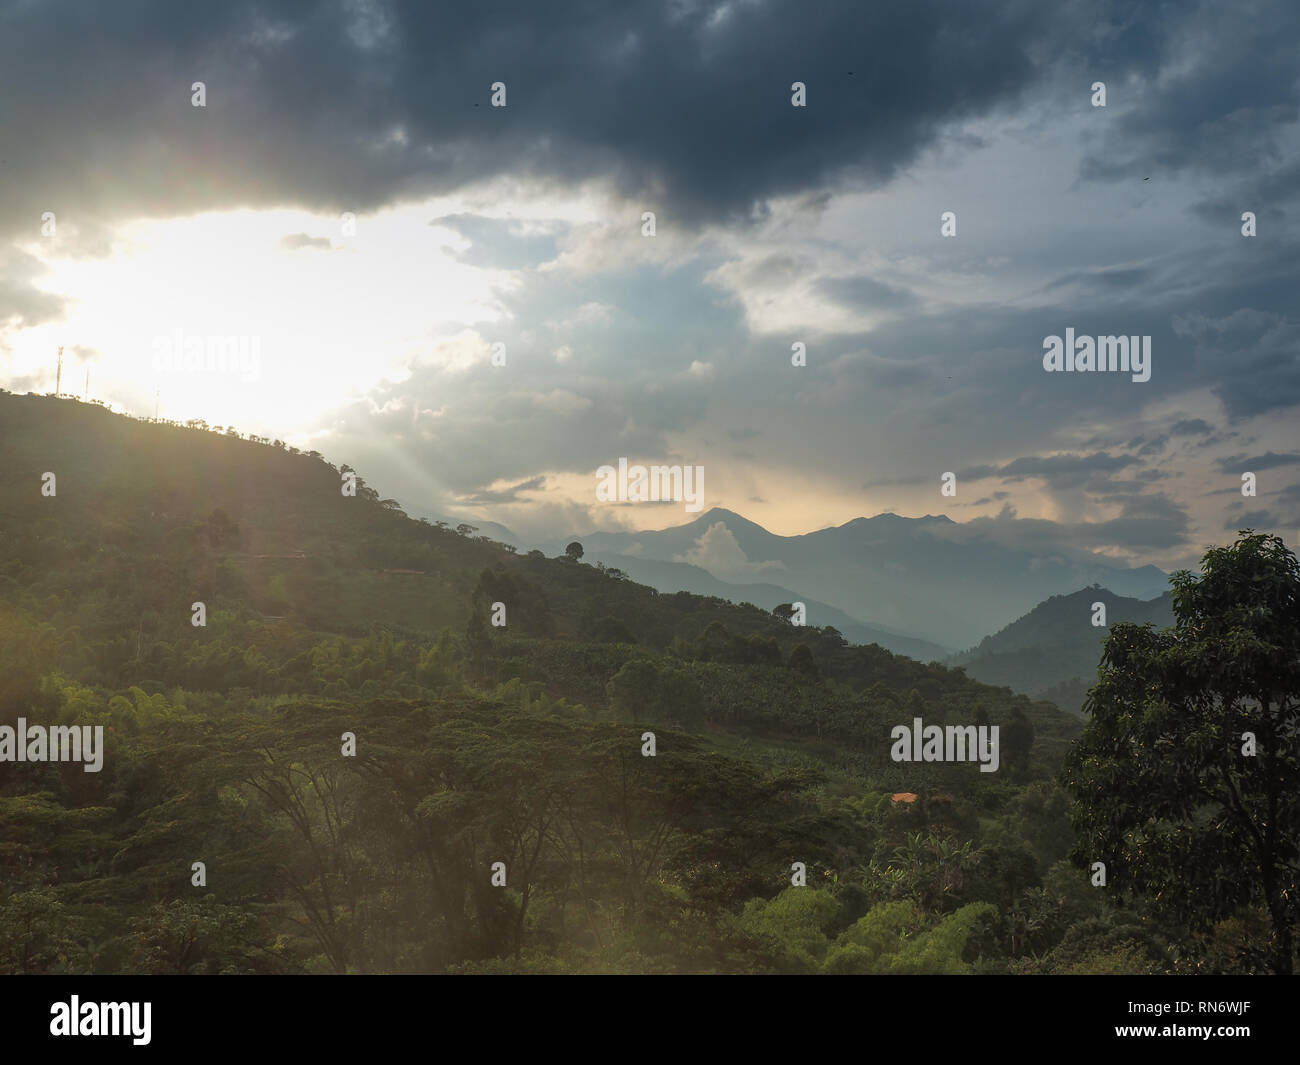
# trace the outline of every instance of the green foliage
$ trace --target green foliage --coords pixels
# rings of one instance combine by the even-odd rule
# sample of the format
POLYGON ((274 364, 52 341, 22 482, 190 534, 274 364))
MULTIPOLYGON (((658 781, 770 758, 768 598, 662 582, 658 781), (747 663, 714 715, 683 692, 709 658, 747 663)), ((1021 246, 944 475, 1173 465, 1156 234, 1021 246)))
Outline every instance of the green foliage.
MULTIPOLYGON (((1133 890, 1186 840, 1221 882, 1251 856, 1248 829, 1211 845, 1209 820, 1174 830, 1141 787, 1169 755, 1151 737, 1179 735, 1183 757, 1221 748, 1199 689, 1234 698, 1229 732, 1253 720, 1279 780, 1290 781, 1283 704, 1295 655, 1278 556, 1182 602, 1197 620, 1172 644, 1117 627, 1107 698, 1120 709, 1096 714, 1079 779, 1133 785, 1104 816, 1084 820, 1086 848, 1127 870, 1131 908, 1114 911, 1062 857, 1074 844, 1065 791, 1052 783, 1080 725, 1047 704, 870 646, 850 646, 836 630, 789 625, 790 612, 647 588, 606 567, 579 564, 581 545, 558 560, 510 551, 463 525, 411 520, 361 481, 355 499, 339 493, 339 470, 317 455, 193 427, 137 423, 70 402, 0 394, 0 439, 14 483, 37 483, 43 469, 62 471, 55 501, 22 492, 0 493, 0 719, 104 726, 104 771, 63 764, 0 763, 0 971, 200 973, 513 972, 938 972, 1195 971, 1267 967, 1271 922, 1262 892, 1223 899, 1200 925, 1196 950, 1173 950, 1178 910, 1133 890), (931 723, 1000 725, 1003 769, 891 762, 889 730, 916 715, 931 723), (794 860, 806 863, 809 887, 787 886, 794 860), (193 861, 207 863, 209 887, 190 884, 193 861), (206 602, 208 626, 189 624, 193 601, 206 602), (507 605, 507 626, 490 625, 495 602, 507 605), (496 861, 507 865, 506 887, 489 883, 496 861), (356 757, 342 756, 342 734, 356 735, 356 757), (643 732, 655 732, 656 755, 643 756, 643 732)), ((1289 802, 1279 792, 1274 897, 1287 890, 1289 802)), ((1251 766, 1240 779, 1248 814, 1259 800, 1251 766)), ((1163 768, 1191 782, 1190 762, 1163 768)))
POLYGON ((1053 596, 1000 631, 985 638, 977 647, 949 659, 951 663, 962 667, 974 678, 990 685, 1004 685, 1038 699, 1050 701, 1070 712, 1080 713, 1096 675, 1097 664, 1109 629, 1092 624, 1094 602, 1104 603, 1109 626, 1122 622, 1166 626, 1173 623, 1172 600, 1169 593, 1149 601, 1120 596, 1094 586, 1070 594, 1053 596))
POLYGON ((636 723, 651 724, 661 722, 668 725, 685 726, 699 724, 703 714, 703 695, 690 670, 683 665, 668 659, 635 658, 629 661, 609 680, 609 693, 611 705, 615 712, 636 723))
POLYGON ((788 665, 792 669, 802 674, 812 680, 818 679, 820 675, 809 645, 801 643, 791 652, 788 665))
POLYGON ((837 916, 839 909, 837 902, 827 893, 816 890, 790 886, 771 900, 753 900, 745 905, 739 924, 742 933, 754 939, 754 953, 779 972, 810 973, 819 970, 828 949, 827 931, 837 916))
POLYGON ((1065 779, 1077 802, 1074 821, 1081 838, 1076 853, 1081 863, 1104 862, 1118 894, 1151 898, 1159 911, 1201 933, 1245 908, 1261 908, 1271 919, 1270 965, 1275 972, 1290 973, 1294 967, 1295 929, 1300 908, 1300 750, 1295 731, 1300 704, 1300 565, 1281 540, 1247 531, 1232 546, 1207 551, 1200 576, 1183 571, 1173 577, 1176 626, 1172 629, 1116 625, 1106 642, 1100 678, 1087 706, 1092 720, 1066 766, 1065 779))
POLYGON ((81 923, 69 913, 54 891, 47 887, 12 893, 0 898, 0 974, 50 973, 79 971, 86 963, 85 951, 80 941, 81 923))

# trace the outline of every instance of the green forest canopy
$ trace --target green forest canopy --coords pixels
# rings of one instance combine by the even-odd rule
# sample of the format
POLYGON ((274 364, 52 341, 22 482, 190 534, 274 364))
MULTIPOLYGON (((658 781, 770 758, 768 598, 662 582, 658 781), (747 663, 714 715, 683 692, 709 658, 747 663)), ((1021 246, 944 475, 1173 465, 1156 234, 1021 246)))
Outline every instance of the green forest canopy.
POLYGON ((0 763, 0 972, 1173 972, 1255 967, 1268 939, 1267 912, 1249 899, 1188 935, 1139 896, 1120 909, 1089 881, 1057 776, 1081 724, 1052 706, 869 646, 850 646, 834 629, 799 627, 752 606, 646 588, 571 551, 555 560, 405 515, 358 478, 355 498, 340 494, 341 471, 318 455, 208 427, 144 423, 71 401, 2 394, 0 408, 6 489, 0 496, 0 720, 105 726, 106 768, 88 775, 77 765, 0 763), (889 761, 889 728, 921 716, 927 722, 1000 726, 1002 769, 889 761), (56 496, 40 495, 41 473, 57 474, 56 496), (206 625, 191 625, 193 603, 204 603, 206 625), (343 734, 355 736, 355 758, 342 755, 343 734), (506 625, 492 625, 495 603, 506 604, 506 625))

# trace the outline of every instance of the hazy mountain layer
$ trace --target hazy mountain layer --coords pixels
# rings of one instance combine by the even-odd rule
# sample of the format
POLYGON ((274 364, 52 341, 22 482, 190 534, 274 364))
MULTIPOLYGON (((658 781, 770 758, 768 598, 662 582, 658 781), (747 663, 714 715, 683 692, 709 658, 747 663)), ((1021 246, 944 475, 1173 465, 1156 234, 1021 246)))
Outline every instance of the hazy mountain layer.
POLYGON ((944 516, 910 519, 887 513, 799 536, 779 536, 730 511, 715 508, 683 526, 643 532, 595 532, 577 537, 591 559, 630 558, 691 564, 728 583, 766 582, 788 591, 796 599, 826 603, 866 626, 952 647, 968 646, 1048 598, 1096 583, 1115 590, 1117 594, 1145 599, 1163 594, 1168 577, 1154 565, 1131 569, 1079 551, 1045 553, 1007 547, 973 534, 944 516))
POLYGON ((1148 601, 1119 596, 1103 588, 1085 588, 1069 595, 1053 596, 1008 626, 981 641, 979 645, 950 659, 948 664, 964 666, 969 675, 988 684, 1005 685, 1015 691, 1050 700, 1065 709, 1077 712, 1096 675, 1101 648, 1110 626, 1122 621, 1144 624, 1150 622, 1161 628, 1174 625, 1170 593, 1148 601), (1104 626, 1094 625, 1094 618, 1102 619, 1096 604, 1105 605, 1104 626))

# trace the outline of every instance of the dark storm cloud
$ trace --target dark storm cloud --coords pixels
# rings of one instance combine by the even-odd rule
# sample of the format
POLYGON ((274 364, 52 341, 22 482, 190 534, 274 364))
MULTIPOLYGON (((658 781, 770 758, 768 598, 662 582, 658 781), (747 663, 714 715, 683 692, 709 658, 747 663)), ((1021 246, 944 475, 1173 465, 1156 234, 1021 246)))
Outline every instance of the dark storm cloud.
MULTIPOLYGON (((1050 478, 1055 488, 1077 487, 1086 483, 1097 474, 1109 474, 1138 463, 1137 456, 1117 456, 1100 452, 1090 455, 1025 456, 1001 465, 986 464, 967 467, 956 472, 959 481, 999 478, 1005 481, 1021 481, 1030 477, 1050 478)), ((863 486, 864 490, 877 487, 915 483, 910 477, 867 481, 863 486)), ((1114 483, 1107 478, 1103 483, 1112 488, 1114 483)), ((995 498, 1003 498, 1007 493, 996 493, 995 498)))
POLYGON ((1300 161, 1292 160, 1272 171, 1254 175, 1246 175, 1235 181, 1223 191, 1199 202, 1192 208, 1197 216, 1214 224, 1229 226, 1241 226, 1241 213, 1250 209, 1256 216, 1257 232, 1279 229, 1286 223, 1289 205, 1300 195, 1300 161))
POLYGON ((1276 494, 1276 502, 1280 505, 1291 507, 1300 507, 1300 482, 1286 487, 1276 494))
POLYGON ((932 367, 940 375, 954 371, 951 352, 962 352, 961 362, 979 365, 980 373, 961 376, 962 385, 1000 409, 1011 401, 1026 424, 1047 427, 1091 412, 1111 418, 1140 414, 1154 390, 1167 394, 1206 386, 1221 402, 1233 422, 1300 404, 1300 318, 1296 314, 1294 258, 1287 261, 1281 253, 1241 251, 1256 243, 1237 237, 1230 269, 1219 263, 1207 269, 1203 251, 1180 253, 1177 285, 1135 288, 1125 298, 1059 299, 1052 308, 1019 309, 994 305, 961 308, 960 313, 910 314, 888 319, 855 342, 869 344, 874 355, 932 367), (1152 337, 1152 382, 1135 384, 1122 374, 1050 374, 1042 371, 1043 337, 1061 334, 1068 324, 1080 335, 1148 335, 1152 337), (1235 282, 1240 273, 1253 275, 1256 286, 1241 288, 1235 282), (1023 386, 1007 391, 1010 374, 1023 386))
POLYGON ((1101 505, 1119 504, 1121 519, 1160 519, 1168 522, 1171 528, 1186 529, 1188 521, 1186 507, 1163 493, 1152 493, 1148 487, 1131 482, 1125 483, 1107 485, 1113 490, 1108 493, 1099 493, 1092 498, 1101 505))
MULTIPOLYGON (((1239 346, 1229 343, 1218 345, 1214 355, 1229 352, 1237 359, 1232 369, 1221 375, 1212 388, 1232 416, 1239 418, 1256 416, 1300 404, 1300 359, 1295 355, 1300 348, 1300 323, 1277 318, 1275 328, 1270 327, 1255 336, 1246 335, 1239 346)), ((1206 355, 1206 349, 1198 348, 1198 359, 1206 355)))
POLYGON ((1286 155, 1275 131, 1300 117, 1300 86, 1295 75, 1296 44, 1300 36, 1300 9, 1290 0, 1241 5, 1202 4, 1181 9, 1185 17, 1170 17, 1174 9, 1152 5, 1136 9, 1132 19, 1150 29, 1148 60, 1132 84, 1109 84, 1108 106, 1116 108, 1116 119, 1084 163, 1083 177, 1105 180, 1152 177, 1157 180, 1183 169, 1216 175, 1270 172, 1286 155), (1177 63, 1158 63, 1159 53, 1172 54, 1177 63))
POLYGON ((1077 482, 1097 472, 1111 473, 1138 463, 1136 456, 1119 455, 1098 452, 1090 455, 1023 456, 1001 466, 979 466, 960 472, 958 476, 964 479, 980 479, 990 477, 999 477, 1005 480, 1019 480, 1029 477, 1050 477, 1056 485, 1077 482))
POLYGON ((1223 529, 1228 532, 1238 532, 1243 529, 1250 528, 1258 531, 1275 529, 1280 523, 1278 518, 1267 510, 1250 510, 1237 513, 1227 519, 1224 524, 1223 529))
MULTIPOLYGON (((796 191, 824 208, 840 187, 882 185, 901 171, 921 177, 926 212, 948 204, 947 175, 925 152, 983 159, 966 191, 996 223, 930 253, 909 233, 889 247, 869 224, 803 243, 782 209, 738 256, 729 294, 708 281, 713 245, 645 269, 613 258, 589 277, 533 270, 499 295, 507 314, 483 338, 508 342, 510 375, 424 366, 323 418, 333 446, 369 468, 417 472, 391 490, 419 512, 419 491, 510 506, 548 474, 585 473, 621 455, 708 462, 691 433, 706 425, 718 441, 751 441, 762 469, 818 469, 849 484, 882 469, 909 486, 967 462, 961 478, 1001 478, 1058 496, 1059 514, 1087 516, 1088 494, 1121 513, 1109 522, 998 524, 1004 539, 1166 549, 1187 542, 1187 515, 1151 482, 1180 475, 1144 468, 1157 455, 1215 445, 1238 435, 1187 415, 1178 393, 1207 387, 1225 403, 1227 423, 1300 402, 1294 266, 1300 249, 1284 223, 1300 170, 1279 160, 1279 125, 1294 114, 1295 66, 1283 51, 1293 7, 1063 3, 829 3, 385 4, 37 5, 0 3, 0 231, 37 238, 42 210, 55 210, 73 255, 108 247, 101 220, 247 205, 360 211, 501 176, 546 187, 597 179, 658 214, 661 233, 678 223, 750 218, 763 198, 796 191), (753 334, 739 298, 767 290, 809 291, 864 312, 904 308, 866 333, 821 337, 792 388, 788 337, 753 334), (997 214, 1008 162, 961 125, 995 113, 1018 127, 1060 122, 1071 150, 1064 180, 997 214), (1153 381, 1042 371, 1042 338, 1069 325, 1082 334, 1152 334, 1153 381), (1081 144, 1092 201, 1067 187, 1081 144), (1108 80, 1111 108, 1088 108, 1087 85, 1108 80), (1259 211, 1260 238, 1240 236, 1242 209, 1259 211), (810 107, 790 108, 791 81, 807 81, 810 107), (489 86, 507 82, 509 107, 489 107, 489 86), (207 82, 208 108, 190 107, 192 81, 207 82), (1205 194, 1193 210, 1223 227, 1206 234, 1184 205, 1205 194), (906 270, 856 275, 866 257, 906 270), (947 289, 948 269, 981 285, 947 289), (604 318, 578 314, 584 303, 617 310, 604 318)), ((462 213, 431 219, 470 240, 463 264, 524 271, 569 245, 573 232, 483 217, 468 199, 462 213)), ((34 286, 30 263, 6 274, 0 253, 0 322, 47 322, 62 306, 34 286)), ((329 247, 329 237, 301 233, 285 247, 329 247)), ((925 214, 925 233, 937 242, 937 216, 925 214)))
POLYGON ((1201 449, 1217 446, 1240 437, 1241 433, 1234 431, 1224 432, 1214 433, 1209 436, 1197 441, 1196 448, 1201 449))
MULTIPOLYGON (((1300 317, 1296 316, 1295 262, 1300 253, 1300 244, 1285 240, 1274 255, 1263 252, 1240 264, 1243 271, 1253 274, 1253 284, 1242 287, 1235 262, 1232 280, 1207 291, 1197 310, 1173 315, 1172 323, 1177 346, 1189 351, 1196 371, 1219 398, 1232 418, 1249 417, 1300 404, 1300 360, 1295 357, 1300 344, 1300 317)), ((1238 238, 1238 244, 1255 246, 1257 242, 1238 238)))
POLYGON ((1082 286, 1101 293, 1107 293, 1114 290, 1126 290, 1142 284, 1151 279, 1153 275, 1151 270, 1143 268, 1105 268, 1089 271, 1066 273, 1046 286, 1045 290, 1082 286))
POLYGON ((1229 456, 1219 461, 1219 469, 1226 473, 1235 473, 1243 471, 1262 471, 1300 463, 1300 454, 1280 454, 1271 452, 1251 457, 1239 456, 1229 456))
POLYGON ((773 194, 815 189, 840 178, 861 185, 881 184, 914 159, 948 124, 1017 98, 1039 76, 1033 56, 1050 47, 1061 30, 1045 5, 1013 0, 990 6, 922 0, 900 5, 783 2, 715 4, 647 0, 637 3, 235 3, 182 5, 160 2, 125 5, 11 2, 0 6, 0 125, 13 149, 4 154, 3 211, 7 227, 24 228, 48 208, 76 217, 185 214, 204 208, 291 203, 330 211, 356 211, 497 175, 578 181, 603 176, 631 195, 661 187, 664 211, 680 219, 744 217, 773 194), (790 106, 790 85, 807 83, 809 107, 790 106), (491 84, 506 83, 508 107, 489 107, 491 84), (207 108, 191 107, 191 83, 206 83, 207 108))
POLYGON ((15 249, 6 252, 0 251, 0 327, 28 327, 59 319, 63 315, 66 301, 61 297, 47 292, 32 284, 45 270, 38 260, 15 249))

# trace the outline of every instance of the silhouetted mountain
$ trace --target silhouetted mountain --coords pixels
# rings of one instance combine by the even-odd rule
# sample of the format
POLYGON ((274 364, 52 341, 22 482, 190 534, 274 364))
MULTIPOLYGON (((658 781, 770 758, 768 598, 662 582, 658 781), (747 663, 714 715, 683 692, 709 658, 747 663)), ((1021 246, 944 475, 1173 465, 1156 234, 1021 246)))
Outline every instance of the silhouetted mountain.
POLYGON ((1148 601, 1119 596, 1103 588, 1086 588, 1068 595, 1053 596, 998 632, 983 639, 978 646, 948 659, 951 665, 964 667, 969 675, 988 684, 1004 685, 1015 691, 1051 701, 1072 712, 1080 711, 1086 693, 1095 679, 1103 642, 1111 625, 1121 621, 1143 624, 1150 622, 1158 628, 1173 626, 1172 598, 1169 593, 1148 601), (1094 625, 1096 603, 1105 605, 1105 626, 1094 625))
MULTIPOLYGON (((1168 577, 1156 567, 1125 568, 1084 552, 1041 552, 1003 546, 940 515, 909 519, 888 513, 803 535, 781 537, 728 510, 715 508, 686 524, 655 531, 593 532, 578 537, 591 560, 626 558, 691 564, 730 584, 772 583, 797 599, 826 603, 866 626, 952 647, 967 646, 1050 596, 1095 583, 1117 589, 1118 593, 1148 599, 1165 591, 1168 577)), ((660 570, 662 576, 681 581, 681 576, 660 570)))
POLYGON ((699 566, 601 552, 595 560, 621 570, 633 579, 663 592, 680 591, 721 598, 736 603, 751 603, 769 611, 778 605, 800 601, 805 604, 807 624, 820 627, 830 626, 838 630, 853 643, 878 645, 892 652, 925 662, 946 660, 952 650, 922 639, 865 624, 834 607, 813 599, 800 597, 788 589, 772 583, 735 584, 720 580, 699 566))

